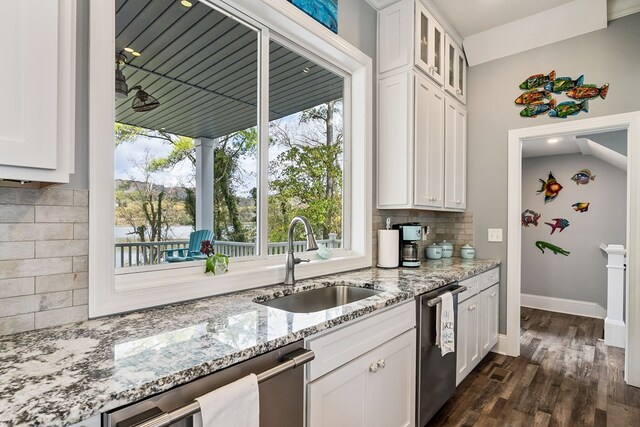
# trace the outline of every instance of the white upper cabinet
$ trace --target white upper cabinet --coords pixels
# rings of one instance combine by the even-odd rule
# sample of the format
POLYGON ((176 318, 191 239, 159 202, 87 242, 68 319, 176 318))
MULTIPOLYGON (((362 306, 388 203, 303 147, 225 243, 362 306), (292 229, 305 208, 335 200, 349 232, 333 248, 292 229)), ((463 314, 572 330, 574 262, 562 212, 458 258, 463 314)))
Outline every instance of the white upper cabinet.
POLYGON ((412 31, 414 0, 404 0, 388 7, 382 10, 378 13, 378 71, 380 75, 394 70, 402 70, 412 66, 413 62, 412 48, 413 31, 412 31))
POLYGON ((415 209, 461 211, 466 208, 466 109, 432 81, 420 73, 410 71, 379 79, 378 137, 377 152, 377 206, 381 209, 415 209))
POLYGON ((429 12, 420 1, 416 2, 414 47, 415 51, 415 65, 430 77, 440 84, 443 84, 444 78, 444 54, 443 56, 445 35, 442 27, 429 12))
POLYGON ((69 173, 73 171, 73 156, 75 120, 75 50, 76 0, 72 0, 0 2, 0 44, 5 61, 0 69, 0 79, 3 83, 2 94, 0 101, 0 179, 5 180, 49 182, 54 183, 69 182, 69 173))
POLYGON ((415 155, 414 168, 415 172, 414 199, 415 205, 426 208, 441 208, 443 204, 444 183, 443 179, 445 154, 444 149, 445 134, 443 125, 445 120, 445 94, 427 79, 419 75, 415 75, 415 155))
POLYGON ((466 85, 466 60, 462 49, 453 41, 449 35, 445 35, 445 89, 461 102, 466 104, 466 94, 467 90, 466 85))
POLYGON ((449 97, 446 97, 445 125, 444 129, 445 139, 444 149, 445 167, 445 190, 444 207, 448 209, 466 209, 466 177, 467 125, 467 116, 466 109, 457 102, 449 97))

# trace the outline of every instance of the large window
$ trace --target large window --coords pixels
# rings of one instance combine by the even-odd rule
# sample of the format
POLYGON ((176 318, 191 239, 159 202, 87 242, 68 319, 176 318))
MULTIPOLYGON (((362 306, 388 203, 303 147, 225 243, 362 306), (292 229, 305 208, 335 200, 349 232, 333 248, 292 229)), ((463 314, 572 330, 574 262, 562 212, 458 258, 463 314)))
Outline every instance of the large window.
MULTIPOLYGON (((115 269, 138 267, 148 270, 156 266, 194 261, 204 257, 199 251, 202 239, 212 240, 215 251, 236 258, 286 253, 288 224, 295 215, 303 215, 310 220, 319 242, 333 249, 341 248, 343 230, 344 78, 276 41, 269 42, 269 140, 263 142, 259 136, 259 32, 221 12, 201 3, 189 7, 172 0, 157 0, 145 7, 135 0, 122 0, 116 10, 116 82, 114 166, 115 214, 115 269), (268 143, 268 180, 259 179, 260 147, 268 143), (260 187, 268 185, 267 218, 258 221, 260 187), (268 228, 266 250, 258 245, 259 227, 268 228)), ((305 245, 302 230, 297 230, 295 247, 300 250, 305 245)))
MULTIPOLYGON (((309 218, 319 242, 331 248, 334 255, 327 261, 312 253, 304 254, 313 262, 297 267, 296 276, 302 278, 368 266, 371 262, 371 227, 370 156, 372 61, 287 2, 241 0, 180 2, 175 0, 103 0, 91 7, 90 182, 90 316, 95 316, 282 282, 289 222, 296 214, 309 218), (216 252, 230 256, 230 271, 221 275, 205 274, 200 247, 201 240, 212 240, 216 252)), ((302 251, 302 228, 295 233, 294 251, 302 251)))

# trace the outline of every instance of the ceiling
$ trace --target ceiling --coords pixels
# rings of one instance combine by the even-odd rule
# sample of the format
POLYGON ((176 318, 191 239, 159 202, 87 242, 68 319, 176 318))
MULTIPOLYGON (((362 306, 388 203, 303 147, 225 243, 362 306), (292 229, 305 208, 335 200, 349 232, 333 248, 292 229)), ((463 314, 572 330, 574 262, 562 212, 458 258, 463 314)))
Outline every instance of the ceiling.
MULTIPOLYGON (((257 122, 258 78, 257 32, 198 1, 190 8, 183 7, 178 0, 116 0, 116 53, 123 52, 127 57, 127 63, 122 69, 130 89, 138 85, 161 102, 159 107, 149 112, 135 112, 130 108, 135 91, 131 91, 127 100, 116 99, 116 121, 146 128, 160 130, 183 136, 215 138, 255 126, 257 122), (138 58, 123 50, 129 47, 140 53, 138 58)), ((343 78, 272 41, 270 45, 269 116, 271 121, 343 96, 343 78)))
MULTIPOLYGON (((556 7, 569 3, 573 0, 551 0, 521 1, 515 2, 511 0, 433 0, 447 16, 456 28, 464 38, 547 10, 556 7)), ((640 0, 608 0, 608 13, 609 19, 620 17, 630 13, 637 12, 640 8, 640 0)), ((566 25, 571 25, 569 20, 566 25)))
POLYGON ((525 158, 571 154, 591 155, 622 170, 626 170, 626 162, 627 130, 619 130, 586 135, 585 134, 575 135, 558 136, 553 138, 539 138, 524 141, 522 145, 522 157, 525 158), (557 142, 548 142, 553 140, 557 142))
POLYGON ((523 18, 572 1, 573 0, 541 0, 531 1, 495 0, 434 0, 451 21, 463 37, 465 37, 523 18))

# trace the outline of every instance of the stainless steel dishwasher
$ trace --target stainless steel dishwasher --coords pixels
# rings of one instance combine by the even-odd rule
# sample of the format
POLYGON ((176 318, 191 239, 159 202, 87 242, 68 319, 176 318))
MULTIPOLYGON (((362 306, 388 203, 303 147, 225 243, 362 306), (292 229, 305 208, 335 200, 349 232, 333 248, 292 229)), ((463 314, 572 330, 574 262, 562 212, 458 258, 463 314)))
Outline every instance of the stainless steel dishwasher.
POLYGON ((466 290, 466 286, 461 286, 456 283, 452 283, 436 290, 419 296, 417 300, 417 323, 418 327, 417 336, 417 394, 416 410, 417 414, 417 427, 424 427, 433 416, 455 392, 456 384, 456 352, 449 353, 443 357, 440 349, 436 344, 436 307, 441 301, 440 296, 447 291, 453 294, 456 325, 454 329, 457 349, 457 294, 466 290))
POLYGON ((258 375, 260 408, 260 427, 299 427, 303 425, 303 365, 314 358, 313 351, 304 349, 302 340, 276 350, 263 354, 144 400, 103 414, 102 425, 106 427, 130 427, 134 426, 155 427, 167 426, 180 427, 191 427, 193 423, 193 415, 199 412, 199 406, 194 399, 252 373, 258 375))

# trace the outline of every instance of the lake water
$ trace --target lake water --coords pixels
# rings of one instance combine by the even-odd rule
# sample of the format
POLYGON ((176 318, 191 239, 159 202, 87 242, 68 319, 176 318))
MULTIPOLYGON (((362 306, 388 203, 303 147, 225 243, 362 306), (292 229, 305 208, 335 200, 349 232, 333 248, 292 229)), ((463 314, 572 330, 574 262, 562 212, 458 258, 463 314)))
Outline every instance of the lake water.
MULTIPOLYGON (((171 227, 169 234, 169 240, 182 240, 189 239, 190 235, 193 230, 192 226, 186 226, 182 225, 180 226, 175 226, 171 227)), ((127 239, 133 241, 137 240, 135 235, 128 235, 135 230, 131 227, 117 226, 114 229, 115 237, 116 241, 127 241, 127 239)))

